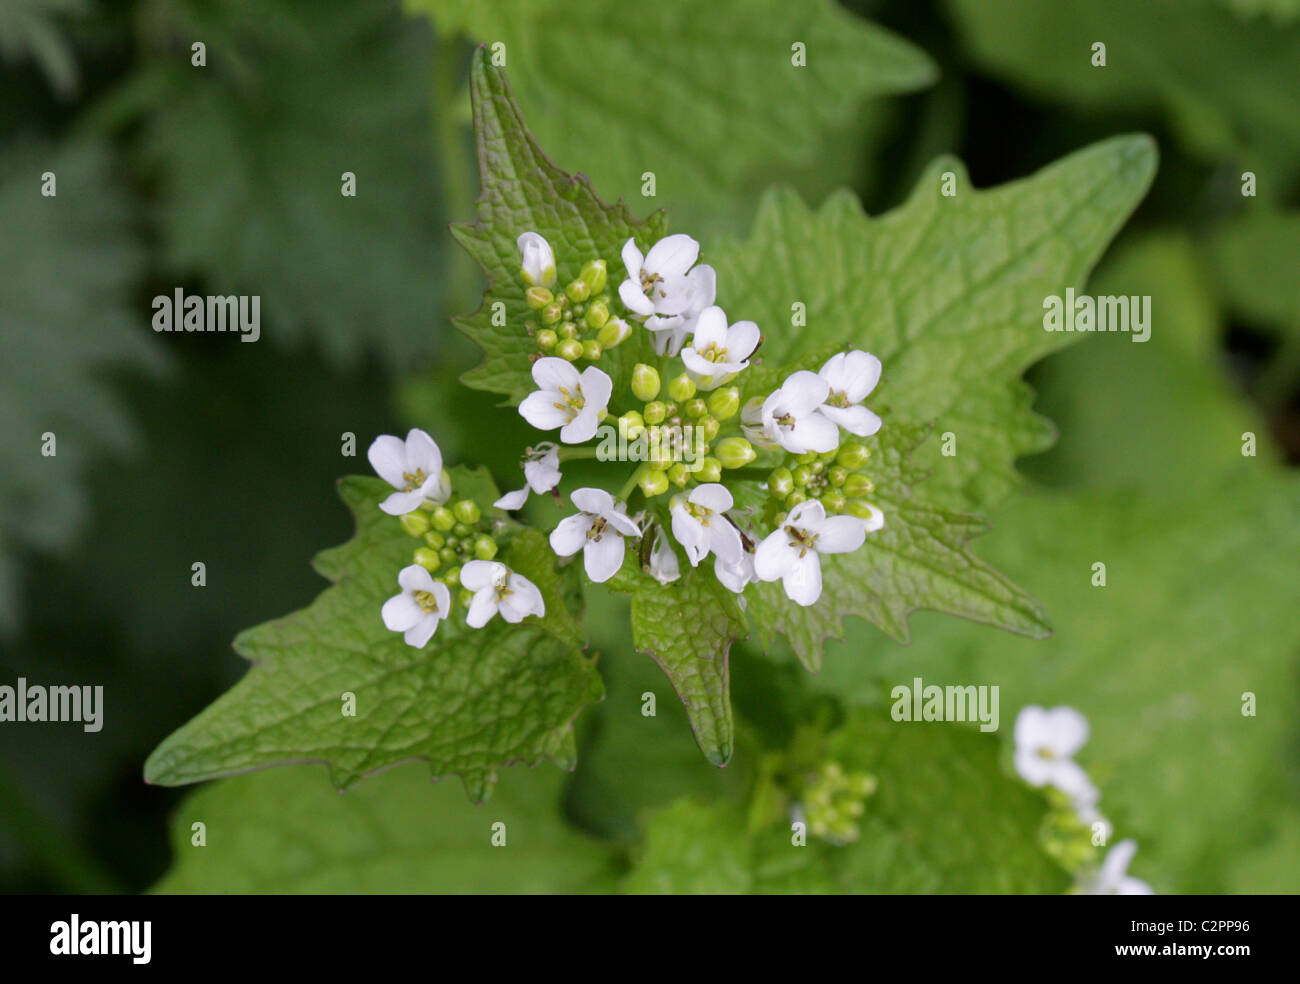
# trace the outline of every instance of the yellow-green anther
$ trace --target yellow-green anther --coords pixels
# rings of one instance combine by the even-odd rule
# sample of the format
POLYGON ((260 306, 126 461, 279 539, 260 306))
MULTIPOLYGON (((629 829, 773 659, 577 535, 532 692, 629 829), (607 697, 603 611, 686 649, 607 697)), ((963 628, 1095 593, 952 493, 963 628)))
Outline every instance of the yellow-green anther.
POLYGON ((714 454, 724 468, 732 469, 742 467, 753 461, 757 455, 749 441, 738 437, 728 437, 719 442, 714 449, 714 454))
POLYGON ((597 338, 603 349, 608 350, 616 347, 629 337, 632 330, 625 320, 615 317, 608 320, 599 331, 597 338))
POLYGON ((699 482, 718 482, 721 477, 722 466, 716 457, 706 456, 702 461, 699 468, 696 473, 696 477, 699 482))
POLYGON ((720 421, 729 419, 737 414, 740 408, 740 393, 737 387, 732 386, 715 390, 708 399, 708 411, 720 421))
POLYGON ((555 294, 549 289, 542 286, 531 286, 525 292, 526 302, 532 310, 543 310, 553 303, 555 294))
POLYGON ((696 419, 701 417, 708 412, 708 407, 705 400, 699 397, 686 401, 683 405, 683 411, 690 419, 696 419))
POLYGON ((600 294, 605 288, 607 281, 607 263, 602 259, 597 259, 588 262, 582 269, 580 275, 581 280, 587 284, 592 295, 600 294))
POLYGON ((608 303, 603 298, 595 301, 587 308, 585 315, 586 324, 592 329, 599 330, 604 327, 609 320, 610 314, 608 303))
POLYGON ((669 488, 669 478, 663 469, 646 469, 641 475, 638 483, 644 495, 648 498, 661 494, 669 488))
POLYGON ((640 412, 633 410, 625 412, 619 419, 619 431, 629 440, 635 440, 645 431, 645 422, 640 412))
POLYGON ((542 309, 541 317, 544 324, 549 325, 554 325, 560 322, 564 315, 564 309, 563 305, 557 302, 553 302, 542 309))
POLYGON ((603 353, 603 349, 597 340, 593 339, 586 339, 582 344, 582 357, 587 360, 593 362, 599 360, 603 353))
POLYGON ((870 456, 870 449, 862 444, 854 442, 846 445, 839 450, 837 457, 837 463, 850 471, 855 471, 865 465, 870 456))
POLYGON ((557 345, 555 351, 558 356, 572 363, 582 357, 583 353, 583 343, 574 338, 570 337, 562 339, 557 345))
POLYGON ((558 336, 556 332, 550 329, 542 329, 537 332, 536 339, 540 349, 547 352, 552 351, 558 343, 558 336))
POLYGON ((575 303, 581 303, 586 301, 591 295, 592 291, 590 285, 583 278, 579 278, 566 285, 565 292, 569 299, 575 303))
POLYGON ((771 496, 777 499, 783 499, 794 490, 794 480, 791 470, 785 467, 778 467, 771 472, 768 478, 768 489, 771 496))
POLYGON ((482 534, 475 540, 474 547, 474 554, 477 559, 486 561, 491 560, 495 557, 498 551, 498 544, 489 536, 482 534))
POLYGON ((706 442, 711 441, 717 437, 721 426, 717 418, 710 415, 706 415, 695 423, 703 435, 706 442))
POLYGON ((434 528, 443 532, 450 531, 456 523, 456 519, 452 511, 445 506, 438 506, 433 512, 431 518, 431 522, 434 528))
POLYGON ((428 515, 421 511, 417 510, 401 516, 400 521, 401 526, 408 535, 418 538, 424 535, 429 530, 429 522, 428 515))
POLYGON ((680 403, 684 403, 694 397, 697 391, 696 383, 685 372, 674 378, 668 383, 668 393, 671 399, 680 403))
POLYGON ((425 547, 416 550, 414 554, 414 562, 431 572, 436 571, 441 565, 442 561, 438 551, 425 547))
POLYGON ((667 410, 666 405, 661 401, 653 400, 644 406, 643 416, 646 423, 650 425, 657 425, 662 423, 667 417, 667 410))
POLYGON ((688 467, 682 462, 677 462, 668 469, 667 474, 670 483, 679 487, 685 487, 688 483, 690 479, 691 473, 688 467))
MULTIPOLYGON (((643 402, 656 401, 661 389, 661 378, 656 368, 644 363, 638 363, 633 369, 631 385, 633 394, 643 402)), ((657 423, 660 421, 651 421, 657 423)))
POLYGON ((424 541, 431 549, 440 550, 446 545, 446 539, 443 534, 433 530, 431 530, 424 535, 424 541))
POLYGON ((828 469, 827 474, 828 479, 833 486, 838 487, 843 485, 849 473, 845 467, 840 465, 835 465, 828 469))
POLYGON ((858 498, 870 494, 874 489, 874 483, 865 475, 861 473, 855 473, 848 476, 843 486, 843 493, 852 498, 858 498))
POLYGON ((834 513, 838 513, 843 511, 848 500, 840 490, 832 488, 825 491, 821 496, 821 501, 828 512, 834 513))
POLYGON ((465 499, 457 502, 453 507, 453 513, 459 521, 471 526, 479 521, 481 517, 481 511, 479 506, 473 499, 465 499))

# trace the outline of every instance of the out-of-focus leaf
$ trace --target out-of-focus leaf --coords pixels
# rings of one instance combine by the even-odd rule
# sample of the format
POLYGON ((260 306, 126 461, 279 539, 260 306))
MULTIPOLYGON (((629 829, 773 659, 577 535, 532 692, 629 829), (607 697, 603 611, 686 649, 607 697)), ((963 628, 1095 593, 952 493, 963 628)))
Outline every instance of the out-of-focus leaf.
POLYGON ((0 8, 0 57, 11 63, 29 57, 39 65, 53 89, 64 97, 71 95, 77 88, 79 76, 76 61, 58 24, 59 19, 68 16, 82 16, 88 11, 86 0, 7 0, 0 8))

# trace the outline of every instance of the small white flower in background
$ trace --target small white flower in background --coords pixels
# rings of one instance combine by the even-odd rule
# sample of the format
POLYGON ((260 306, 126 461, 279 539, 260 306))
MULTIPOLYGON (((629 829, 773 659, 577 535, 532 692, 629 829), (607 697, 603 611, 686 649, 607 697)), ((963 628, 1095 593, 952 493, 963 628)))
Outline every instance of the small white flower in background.
POLYGON ((1148 883, 1127 874, 1127 870, 1137 850, 1137 843, 1131 839, 1125 839, 1111 848, 1096 875, 1083 881, 1082 888, 1083 894, 1096 895, 1154 895, 1154 891, 1148 883))
POLYGON ((833 355, 817 373, 828 384, 829 392, 820 413, 847 431, 861 437, 871 436, 881 429, 881 420, 874 412, 859 404, 874 390, 880 378, 882 366, 877 356, 858 350, 833 355))
POLYGON ((713 268, 706 264, 698 264, 687 274, 683 288, 686 306, 679 315, 653 315, 645 321, 645 327, 650 331, 653 349, 658 355, 672 357, 678 355, 686 338, 695 332, 699 315, 716 301, 716 274, 713 268))
POLYGON ((416 648, 422 648, 434 634, 441 620, 447 616, 451 603, 449 591, 445 584, 434 581, 428 570, 416 563, 399 571, 398 581, 402 591, 385 602, 381 611, 383 621, 388 630, 404 633, 405 643, 416 648))
POLYGON ((559 357, 543 357, 534 362, 531 374, 539 389, 525 398, 519 406, 519 412, 531 425, 541 430, 560 428, 560 438, 564 443, 579 444, 591 439, 597 430, 601 414, 607 407, 612 391, 612 381, 606 373, 593 365, 580 372, 570 363, 559 357))
POLYGON ((829 384, 817 374, 806 370, 799 370, 788 377, 780 388, 765 398, 761 408, 761 424, 767 436, 786 450, 795 454, 811 451, 823 453, 833 450, 839 445, 839 431, 837 425, 819 411, 830 392, 829 384))
POLYGON ((885 524, 884 512, 879 508, 869 503, 863 502, 863 505, 870 511, 870 516, 862 520, 864 527, 866 533, 875 532, 883 528, 885 524))
POLYGON ((731 493, 720 483, 705 483, 695 487, 687 496, 679 496, 674 499, 670 509, 672 531, 675 538, 683 547, 692 566, 696 566, 711 552, 726 563, 738 563, 743 548, 739 532, 725 516, 725 512, 733 507, 734 501, 731 493))
POLYGON ((533 448, 529 448, 522 464, 526 482, 523 488, 503 494, 494 504, 497 508, 512 511, 522 508, 528 497, 530 490, 539 494, 545 494, 557 486, 562 476, 558 466, 558 446, 550 442, 544 442, 533 448))
POLYGON ((664 529, 660 527, 656 531, 649 559, 649 574, 663 586, 680 578, 680 566, 678 558, 669 541, 664 529))
POLYGON ((374 440, 368 450, 368 459, 377 474, 397 490, 380 503, 381 510, 391 515, 402 515, 416 509, 427 500, 442 504, 451 494, 450 486, 444 475, 441 452, 431 437, 423 430, 411 429, 404 441, 392 435, 381 435, 374 440))
POLYGON ((740 321, 728 327, 727 317, 722 308, 715 305, 703 310, 697 318, 691 345, 681 350, 681 357, 686 368, 701 390, 712 390, 726 383, 731 376, 744 370, 749 365, 748 360, 757 347, 760 339, 759 327, 752 321, 740 321))
POLYGON ((571 496, 572 503, 582 512, 562 519, 548 539, 553 551, 560 557, 571 556, 581 550, 584 556, 584 567, 590 579, 596 583, 602 583, 614 575, 622 565, 625 552, 624 536, 639 536, 640 529, 608 492, 594 488, 582 488, 574 491, 571 496))
POLYGON ((822 589, 820 554, 853 552, 864 544, 866 531, 863 521, 846 515, 828 517, 821 502, 812 499, 795 505, 781 526, 765 538, 757 547, 754 562, 756 577, 763 581, 781 580, 787 596, 799 605, 808 606, 817 601, 822 589))
POLYGON ((686 234, 674 234, 661 239, 652 246, 648 254, 643 255, 632 237, 625 244, 621 253, 628 277, 619 285, 619 296, 629 311, 647 317, 653 315, 680 315, 687 309, 693 297, 685 278, 699 256, 699 243, 686 234))
POLYGON ((526 285, 531 286, 552 287, 556 281, 557 275, 554 253, 548 241, 536 232, 529 231, 521 234, 516 241, 521 255, 521 273, 526 285))
POLYGON ((512 571, 504 564, 494 561, 472 560, 461 567, 460 582, 463 587, 473 593, 466 619, 467 625, 479 629, 498 613, 506 622, 517 623, 530 615, 545 616, 545 605, 540 590, 528 579, 512 571))
POLYGON ((1085 771, 1072 758, 1088 740, 1089 728, 1086 718, 1074 708, 1061 706, 1048 710, 1036 705, 1029 705, 1018 713, 1014 728, 1015 754, 1014 759, 1016 771, 1026 782, 1037 787, 1051 785, 1065 794, 1076 804, 1096 803, 1100 796, 1085 771))
POLYGON ((742 549, 739 558, 731 563, 724 562, 720 557, 715 560, 714 568, 715 574, 720 583, 734 593, 741 594, 746 586, 755 579, 754 555, 742 549))

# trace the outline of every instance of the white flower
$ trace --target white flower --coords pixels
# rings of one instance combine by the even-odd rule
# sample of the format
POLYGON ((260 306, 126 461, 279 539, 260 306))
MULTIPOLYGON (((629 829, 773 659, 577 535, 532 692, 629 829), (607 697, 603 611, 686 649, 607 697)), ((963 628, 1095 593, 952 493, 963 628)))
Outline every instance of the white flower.
POLYGON ((1137 843, 1131 839, 1126 839, 1111 847, 1097 874, 1083 883, 1083 894, 1098 895, 1154 895, 1154 891, 1148 883, 1127 874, 1127 869, 1137 850, 1137 843))
POLYGON ((1077 807, 1084 804, 1095 804, 1099 796, 1087 774, 1073 759, 1073 755, 1088 741, 1089 727, 1086 718, 1074 708, 1062 706, 1049 710, 1031 704, 1018 713, 1014 728, 1015 753, 1014 760, 1017 773, 1028 783, 1037 787, 1051 785, 1070 797, 1077 807))
POLYGON ((674 234, 661 239, 652 246, 648 254, 643 255, 631 237, 625 244, 621 253, 628 277, 619 285, 619 296, 628 310, 643 316, 680 314, 689 306, 691 292, 686 285, 686 275, 698 258, 699 243, 685 234, 674 234))
POLYGON ((716 578, 728 589, 737 594, 741 594, 748 583, 752 582, 755 578, 754 555, 742 549, 739 558, 730 563, 724 562, 721 556, 715 559, 714 569, 716 578))
POLYGON ((532 286, 553 287, 557 274, 554 253, 548 241, 536 232, 529 231, 521 234, 516 241, 521 255, 521 273, 526 284, 532 286))
POLYGON ((874 412, 859 404, 873 391, 879 380, 882 368, 880 360, 875 356, 859 350, 834 355, 823 365, 818 374, 829 386, 829 394, 819 413, 851 433, 863 437, 874 435, 881 427, 881 420, 874 412))
POLYGON ((404 441, 392 435, 382 435, 376 438, 368 449, 368 459, 377 474, 397 490, 386 498, 380 505, 381 510, 391 515, 401 515, 416 509, 428 499, 438 504, 446 501, 452 491, 444 474, 441 453, 437 445, 425 431, 412 428, 404 441))
POLYGON ((697 318, 692 344, 680 351, 683 363, 702 390, 712 390, 724 384, 731 376, 744 370, 760 339, 759 327, 752 321, 740 321, 728 327, 726 313, 715 304, 703 310, 697 318))
POLYGON ((560 521, 549 537, 551 548, 558 556, 567 557, 583 550, 585 571, 593 582, 602 583, 612 577, 622 565, 625 551, 624 536, 639 536, 640 530, 608 492, 594 488, 580 488, 571 493, 571 501, 582 511, 560 521))
POLYGON ((544 494, 557 486, 562 476, 558 466, 558 446, 551 442, 542 442, 534 448, 529 448, 522 462, 526 483, 521 489, 509 492, 500 497, 494 504, 498 508, 511 511, 521 509, 528 497, 530 489, 539 494, 544 494))
POLYGON ((591 366, 580 372, 564 358, 546 357, 537 360, 532 366, 532 376, 540 390, 528 395, 519 405, 519 413, 533 426, 542 430, 560 428, 560 438, 564 443, 581 444, 594 436, 602 413, 607 407, 612 391, 612 382, 609 376, 597 367, 591 366))
POLYGON ((799 605, 808 606, 817 600, 823 588, 819 555, 854 551, 864 544, 866 531, 862 521, 850 516, 827 516, 821 502, 811 499, 794 506, 780 527, 764 539, 757 547, 754 563, 757 579, 764 581, 782 580, 786 595, 799 605))
POLYGON ((839 427, 818 411, 829 394, 829 384, 817 374, 806 370, 799 370, 788 377, 780 388, 765 398, 761 408, 761 423, 767 435, 789 452, 798 453, 813 451, 824 453, 835 449, 839 443, 839 427))
POLYGON ((389 630, 404 633, 405 643, 416 648, 422 648, 434 634, 440 621, 449 613, 451 602, 449 591, 445 584, 434 581, 428 570, 416 563, 400 570, 397 579, 403 591, 387 600, 382 607, 381 613, 384 624, 389 630))
POLYGON ((723 514, 735 504, 731 493, 720 483, 705 483, 695 487, 686 497, 676 496, 671 507, 671 524, 674 537, 684 548, 692 567, 696 566, 711 552, 728 564, 738 562, 742 547, 739 531, 723 514))
POLYGON ((656 531, 649 559, 649 572, 662 586, 680 579, 680 565, 676 554, 671 545, 663 528, 659 527, 656 531))
POLYGON ((540 590, 528 579, 512 571, 501 562, 474 560, 466 563, 461 567, 460 584, 473 593, 466 619, 467 625, 479 629, 498 613, 506 622, 517 623, 529 615, 544 616, 545 606, 540 590))
POLYGON ((763 425, 762 416, 762 407, 765 401, 763 397, 751 397, 743 406, 741 412, 741 425, 742 435, 756 447, 768 450, 777 450, 781 447, 763 425))
POLYGON ((660 356, 674 357, 679 353, 686 338, 695 331, 699 315, 715 303, 716 295, 716 273, 710 265, 701 264, 694 267, 686 276, 683 288, 686 306, 679 315, 653 315, 646 320, 645 327, 650 331, 653 350, 660 356))
POLYGON ((875 532, 883 528, 885 524, 884 512, 879 508, 869 503, 863 502, 862 504, 869 510, 870 516, 862 520, 864 527, 866 533, 875 532))

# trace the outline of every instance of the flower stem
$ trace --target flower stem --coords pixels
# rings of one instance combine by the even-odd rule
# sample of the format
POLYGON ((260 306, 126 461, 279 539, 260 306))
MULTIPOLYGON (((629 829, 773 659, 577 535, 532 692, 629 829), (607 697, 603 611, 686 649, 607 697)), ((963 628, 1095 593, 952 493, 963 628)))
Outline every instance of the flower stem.
POLYGON ((635 469, 616 497, 616 499, 626 502, 642 475, 648 467, 645 463, 635 469))
POLYGON ((592 447, 565 447, 559 448, 557 453, 559 461, 593 459, 598 457, 599 445, 592 447))

